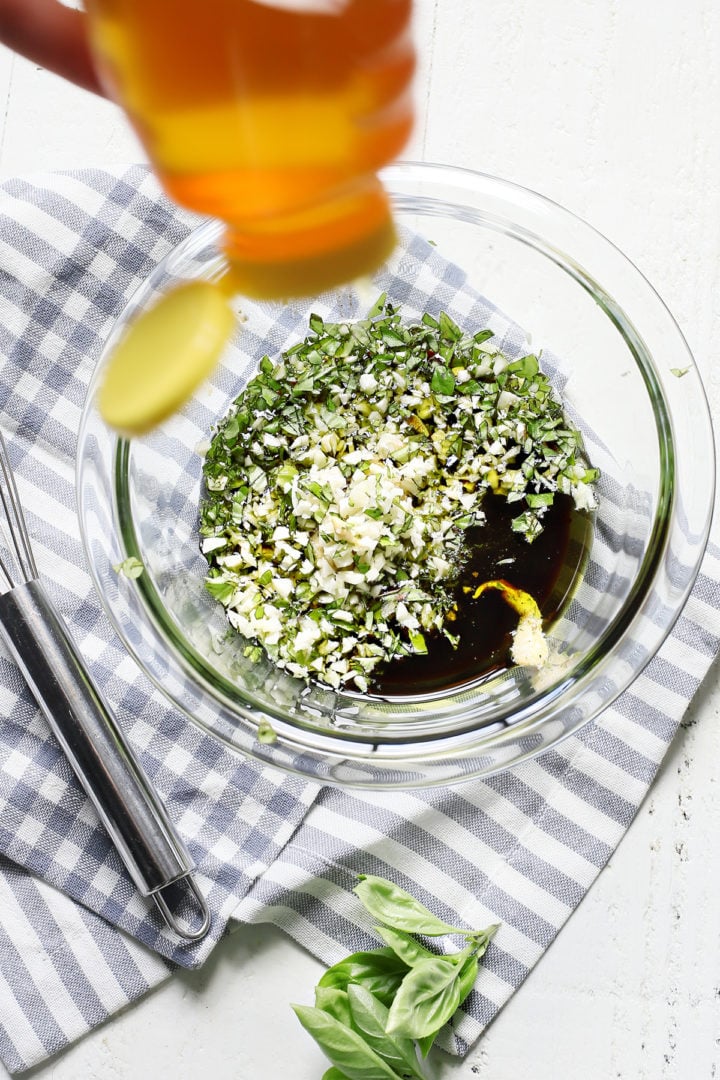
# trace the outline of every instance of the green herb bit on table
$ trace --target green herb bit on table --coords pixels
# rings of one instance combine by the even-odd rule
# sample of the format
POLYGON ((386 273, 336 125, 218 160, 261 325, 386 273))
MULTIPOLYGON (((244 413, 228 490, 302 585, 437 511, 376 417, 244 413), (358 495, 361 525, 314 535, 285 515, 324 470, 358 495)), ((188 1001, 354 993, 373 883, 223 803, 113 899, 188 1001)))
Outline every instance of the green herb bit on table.
POLYGON ((328 969, 316 986, 314 1007, 293 1005, 297 1017, 333 1064, 322 1080, 379 1080, 383 1078, 424 1078, 420 1059, 426 1057, 441 1029, 450 1022, 473 988, 478 975, 480 961, 498 927, 494 924, 480 932, 454 927, 435 917, 426 907, 393 882, 367 874, 353 890, 371 915, 383 925, 375 927, 387 946, 351 955, 328 969), (435 937, 448 934, 462 935, 466 942, 464 949, 446 954, 432 951, 416 940, 416 935, 435 937))
POLYGON ((130 579, 136 579, 141 576, 144 571, 144 564, 136 557, 130 556, 112 567, 115 572, 130 579))
POLYGON ((225 607, 230 624, 249 641, 248 657, 263 649, 273 661, 296 677, 314 678, 332 687, 367 691, 374 669, 395 657, 427 652, 426 635, 443 634, 451 641, 455 596, 467 556, 466 531, 484 522, 483 499, 491 492, 518 506, 511 528, 530 542, 543 530, 543 520, 557 493, 569 494, 581 510, 595 508, 592 484, 598 473, 584 459, 580 434, 568 420, 534 354, 511 360, 494 346, 490 329, 466 335, 446 313, 404 325, 399 310, 382 296, 367 319, 352 323, 326 323, 318 314, 310 317, 308 335, 273 363, 267 356, 215 433, 204 464, 206 494, 201 509, 201 548, 210 565, 205 587, 225 607))

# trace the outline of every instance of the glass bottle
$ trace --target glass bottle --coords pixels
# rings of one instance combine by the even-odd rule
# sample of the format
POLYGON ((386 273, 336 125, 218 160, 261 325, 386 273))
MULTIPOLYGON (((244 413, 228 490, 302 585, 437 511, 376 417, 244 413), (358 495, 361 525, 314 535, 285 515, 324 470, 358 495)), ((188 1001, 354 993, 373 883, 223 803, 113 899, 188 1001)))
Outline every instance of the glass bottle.
POLYGON ((415 62, 410 32, 412 0, 86 0, 94 49, 105 87, 127 112, 167 193, 179 204, 225 222, 224 248, 230 262, 232 290, 254 297, 273 298, 308 295, 373 271, 388 255, 395 241, 390 209, 376 172, 400 153, 412 127, 411 79, 415 62))

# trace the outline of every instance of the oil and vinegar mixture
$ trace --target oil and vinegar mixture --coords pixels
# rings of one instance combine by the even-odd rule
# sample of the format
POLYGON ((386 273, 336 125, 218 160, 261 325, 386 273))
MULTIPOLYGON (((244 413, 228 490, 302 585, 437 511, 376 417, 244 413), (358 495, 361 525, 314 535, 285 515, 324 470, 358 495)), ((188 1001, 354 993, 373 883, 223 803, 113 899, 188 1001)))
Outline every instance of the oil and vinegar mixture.
POLYGON ((543 532, 530 544, 510 528, 514 507, 503 498, 489 494, 483 499, 484 525, 469 529, 466 539, 468 556, 455 595, 456 604, 451 625, 457 640, 455 645, 438 633, 427 638, 427 655, 400 656, 376 671, 371 688, 371 693, 385 697, 411 696, 451 690, 512 665, 512 637, 518 622, 517 614, 498 591, 488 590, 479 597, 473 597, 474 584, 502 579, 535 599, 546 625, 551 625, 565 608, 582 576, 592 543, 593 521, 590 515, 575 508, 572 497, 558 495, 545 517, 543 532))

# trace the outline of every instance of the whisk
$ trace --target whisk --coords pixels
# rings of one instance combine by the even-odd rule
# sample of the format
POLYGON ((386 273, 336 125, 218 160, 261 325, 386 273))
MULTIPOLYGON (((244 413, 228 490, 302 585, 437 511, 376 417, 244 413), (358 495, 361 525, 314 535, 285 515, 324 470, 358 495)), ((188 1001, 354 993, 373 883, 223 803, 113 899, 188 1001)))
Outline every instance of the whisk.
POLYGON ((207 934, 211 921, 207 905, 192 876, 195 866, 172 821, 111 712, 92 683, 91 677, 74 641, 41 584, 6 444, 0 431, 0 499, 4 516, 5 551, 0 553, 0 632, 50 725, 83 788, 92 801, 114 845, 140 894, 153 899, 168 927, 180 937, 194 942, 207 934))

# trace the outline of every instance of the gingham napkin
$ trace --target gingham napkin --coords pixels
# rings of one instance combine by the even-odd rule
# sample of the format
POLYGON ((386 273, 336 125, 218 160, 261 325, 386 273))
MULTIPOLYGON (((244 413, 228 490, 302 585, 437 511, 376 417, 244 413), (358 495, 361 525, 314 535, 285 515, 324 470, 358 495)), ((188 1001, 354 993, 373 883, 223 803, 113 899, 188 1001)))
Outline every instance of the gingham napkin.
MULTIPOLYGON (((541 757, 485 782, 473 782, 457 789, 406 793, 353 793, 322 787, 235 757, 180 717, 147 683, 114 637, 92 592, 78 537, 73 488, 74 446, 85 390, 102 341, 135 287, 196 222, 169 205, 144 167, 109 171, 95 170, 9 181, 0 187, 0 422, 9 441, 41 574, 90 663, 92 672, 139 753, 198 864, 198 880, 214 915, 212 933, 202 944, 182 947, 163 930, 150 905, 138 897, 12 663, 0 653, 0 1057, 9 1071, 20 1071, 56 1052, 170 974, 174 964, 193 966, 204 960, 231 918, 277 923, 328 963, 350 950, 377 944, 347 890, 359 871, 391 876, 451 922, 502 923, 475 989, 445 1046, 461 1054, 517 988, 589 887, 624 834, 720 641, 720 550, 711 544, 695 589, 670 639, 644 673, 601 719, 541 757)), ((448 268, 443 290, 462 289, 448 268)))

